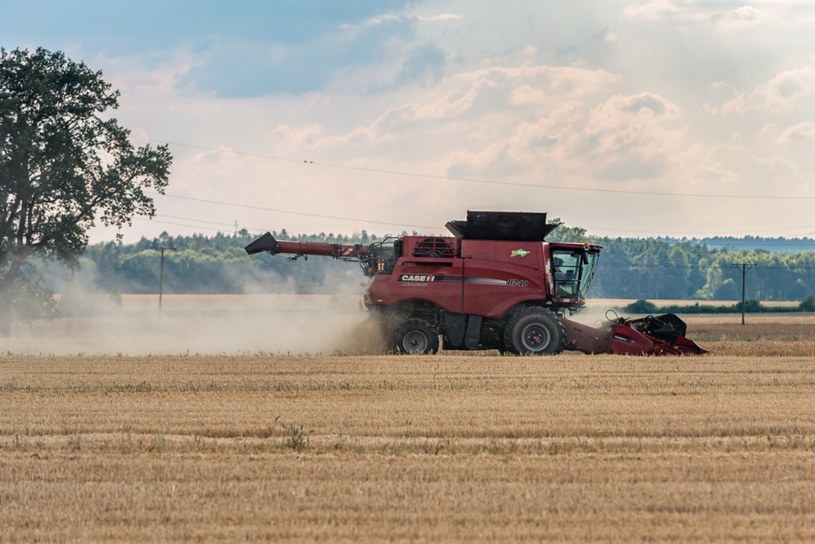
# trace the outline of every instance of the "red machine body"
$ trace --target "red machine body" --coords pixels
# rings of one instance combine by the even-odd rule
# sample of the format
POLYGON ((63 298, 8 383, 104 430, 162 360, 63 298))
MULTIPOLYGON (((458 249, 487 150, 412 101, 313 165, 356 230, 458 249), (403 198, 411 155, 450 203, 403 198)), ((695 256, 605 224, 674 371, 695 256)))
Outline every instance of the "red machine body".
POLYGON ((365 306, 372 307, 405 304, 435 306, 447 313, 478 315, 490 319, 500 319, 512 308, 527 303, 537 303, 555 309, 580 307, 585 304, 584 294, 593 273, 595 260, 601 249, 597 246, 565 243, 464 240, 451 237, 432 237, 405 236, 394 243, 393 250, 399 254, 397 258, 379 258, 364 296, 365 306), (589 260, 589 265, 583 266, 582 259, 589 260))
POLYGON ((550 354, 570 349, 593 353, 614 353, 644 355, 699 353, 705 351, 684 337, 684 324, 677 318, 668 327, 680 326, 681 334, 653 336, 653 328, 639 327, 636 321, 621 320, 601 329, 584 326, 565 317, 585 306, 585 299, 602 246, 589 244, 546 242, 543 238, 558 225, 546 223, 546 213, 492 212, 468 212, 467 221, 450 221, 447 226, 454 236, 407 236, 387 239, 367 246, 357 245, 278 241, 269 232, 245 247, 249 254, 263 252, 292 254, 294 259, 300 256, 319 255, 359 262, 369 279, 363 297, 364 305, 382 325, 387 336, 399 351, 413 353, 436 352, 442 336, 445 349, 498 349, 504 352, 550 354))

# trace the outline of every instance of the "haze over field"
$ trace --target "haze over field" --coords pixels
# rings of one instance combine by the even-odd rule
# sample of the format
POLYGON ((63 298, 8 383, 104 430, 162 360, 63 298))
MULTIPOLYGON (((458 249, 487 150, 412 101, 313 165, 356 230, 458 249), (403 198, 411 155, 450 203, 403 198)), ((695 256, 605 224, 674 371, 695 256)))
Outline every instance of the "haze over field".
MULTIPOLYGON (((153 222, 138 220, 125 233, 126 241, 167 231, 184 234, 245 227, 254 232, 284 228, 292 232, 403 231, 442 232, 446 220, 463 217, 467 209, 544 210, 594 234, 616 236, 811 235, 815 230, 812 218, 815 123, 815 43, 811 38, 815 4, 796 0, 748 0, 744 1, 658 0, 547 2, 520 0, 498 3, 485 1, 271 2, 61 2, 4 2, 0 31, 4 48, 43 46, 87 63, 123 92, 117 116, 138 144, 169 142, 175 158, 168 196, 157 198, 158 215, 153 222)), ((93 241, 111 239, 113 231, 98 229, 93 241)))
POLYGON ((160 312, 157 295, 125 296, 117 302, 102 294, 84 292, 75 293, 64 309, 70 314, 58 320, 40 320, 16 325, 13 338, 0 338, 0 352, 35 355, 105 355, 254 354, 357 354, 383 351, 382 339, 376 328, 365 322, 368 314, 359 310, 358 297, 340 296, 249 295, 245 296, 181 296, 165 295, 160 312))

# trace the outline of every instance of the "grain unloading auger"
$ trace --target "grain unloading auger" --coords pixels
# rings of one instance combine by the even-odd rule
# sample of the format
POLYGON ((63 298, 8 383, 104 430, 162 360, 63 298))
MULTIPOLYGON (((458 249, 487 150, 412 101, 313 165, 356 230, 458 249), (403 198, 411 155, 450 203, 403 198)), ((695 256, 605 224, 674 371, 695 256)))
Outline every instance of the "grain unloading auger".
POLYGON ((311 255, 320 255, 359 263, 369 280, 363 296, 364 305, 379 324, 392 347, 404 353, 436 353, 441 336, 444 350, 498 349, 503 353, 547 355, 559 353, 565 349, 594 353, 611 353, 631 355, 693 355, 707 352, 685 336, 686 324, 673 313, 636 319, 614 318, 599 327, 590 327, 567 317, 582 308, 602 246, 585 243, 544 242, 544 238, 558 225, 546 224, 546 213, 468 211, 467 221, 450 221, 446 225, 454 237, 401 236, 366 245, 300 242, 277 240, 268 232, 245 247, 250 255, 262 252, 290 254, 290 259, 311 255))

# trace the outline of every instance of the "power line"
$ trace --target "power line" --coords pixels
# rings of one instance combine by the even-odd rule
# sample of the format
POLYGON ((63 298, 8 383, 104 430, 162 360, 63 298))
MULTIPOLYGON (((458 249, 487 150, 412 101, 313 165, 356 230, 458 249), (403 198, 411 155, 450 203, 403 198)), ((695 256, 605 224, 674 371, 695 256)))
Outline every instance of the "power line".
MULTIPOLYGON (((815 200, 815 196, 803 195, 750 195, 730 193, 695 193, 637 190, 614 189, 578 186, 571 186, 505 181, 480 178, 441 175, 348 165, 264 154, 243 152, 230 149, 229 152, 237 155, 316 166, 370 173, 410 177, 441 181, 452 181, 527 188, 615 194, 625 194, 672 197, 758 200, 815 200)), ((179 142, 165 142, 170 145, 212 151, 223 151, 223 148, 216 148, 179 142)))
POLYGON ((193 218, 162 214, 156 214, 155 217, 163 217, 168 218, 188 221, 192 221, 197 223, 201 223, 221 226, 234 227, 234 224, 229 224, 204 220, 193 218))
POLYGON ((437 227, 423 225, 407 224, 350 217, 346 217, 289 210, 252 205, 242 204, 217 200, 167 194, 154 193, 155 196, 161 196, 170 198, 214 204, 247 209, 252 209, 277 213, 338 220, 401 227, 417 228, 431 230, 438 230, 437 227))
MULTIPOLYGON (((753 246, 760 247, 769 244, 779 244, 787 247, 800 246, 807 248, 815 246, 815 239, 788 239, 748 240, 734 239, 733 243, 713 242, 705 238, 686 240, 693 246, 706 246, 711 249, 716 249, 720 246, 724 249, 739 250, 739 246, 753 246)), ((163 214, 158 214, 154 217, 162 217, 212 225, 235 228, 234 222, 230 224, 186 217, 163 214)), ((138 220, 171 225, 223 232, 223 229, 210 228, 197 225, 163 221, 155 219, 134 218, 138 220)), ((207 203, 226 205, 236 207, 247 207, 253 209, 258 208, 254 206, 210 200, 199 199, 192 197, 183 197, 175 195, 160 195, 156 192, 156 196, 163 196, 198 201, 202 200, 207 203)), ((431 230, 437 230, 430 227, 422 227, 415 225, 388 223, 381 223, 398 226, 416 228, 423 228, 431 230)), ((255 232, 261 232, 268 229, 268 227, 254 227, 245 225, 242 227, 255 232)), ((344 220, 372 223, 380 223, 376 221, 347 218, 344 220)), ((335 216, 316 214, 308 214, 317 217, 340 219, 335 216)), ((285 212, 281 211, 277 213, 290 213, 297 214, 302 212, 285 212)), ((601 228, 596 226, 590 228, 601 228)), ((612 238, 606 236, 603 238, 612 238)))
POLYGON ((134 220, 145 222, 167 225, 186 227, 202 230, 206 230, 214 232, 224 232, 224 230, 216 228, 197 225, 188 224, 172 222, 164 221, 153 219, 136 217, 134 220))
MULTIPOLYGON (((252 153, 229 149, 229 152, 237 155, 302 164, 321 166, 340 169, 404 176, 435 180, 466 182, 542 189, 565 190, 603 193, 634 194, 658 196, 744 199, 815 200, 815 196, 799 195, 793 196, 779 195, 712 194, 593 188, 589 187, 570 187, 558 185, 527 183, 463 177, 434 175, 414 172, 351 166, 333 163, 325 163, 267 154, 252 153)), ((345 217, 265 207, 176 195, 166 194, 162 196, 221 205, 311 217, 368 223, 401 227, 426 229, 438 232, 439 228, 422 225, 418 225, 349 217, 345 217)), ((169 142, 171 145, 211 151, 223 151, 223 149, 179 142, 169 142)), ((812 229, 812 224, 800 227, 794 227, 763 229, 759 231, 741 231, 747 233, 812 229)), ((593 229, 635 233, 644 233, 642 229, 637 230, 614 227, 588 227, 593 229)), ((715 236, 719 233, 712 234, 691 234, 695 236, 715 236)), ((687 232, 677 236, 688 236, 687 232)))
MULTIPOLYGON (((738 250, 738 246, 759 246, 770 244, 780 244, 788 247, 797 246, 811 247, 815 245, 815 240, 807 239, 770 239, 766 241, 758 240, 742 240, 736 239, 731 243, 712 242, 703 238, 696 240, 688 240, 693 245, 704 245, 711 249, 716 249, 718 245, 727 250, 729 245, 731 250, 738 250)), ((158 214, 154 217, 162 217, 212 225, 234 228, 235 224, 230 224, 186 217, 163 214, 158 214)), ((173 195, 160 195, 156 195, 197 201, 202 200, 207 203, 215 203, 237 207, 258 208, 253 206, 210 200, 199 199, 192 197, 184 197, 173 195)), ((182 226, 222 232, 223 230, 194 225, 170 222, 153 219, 152 222, 178 226, 182 226)), ((256 232, 266 231, 268 227, 253 227, 244 225, 243 228, 256 232)), ((415 228, 424 228, 434 230, 430 227, 421 227, 414 225, 383 223, 384 224, 415 228)), ((318 214, 309 214, 314 216, 338 219, 334 216, 326 216, 318 214)), ((363 220, 349 218, 345 220, 359 221, 363 220)), ((301 213, 299 212, 277 212, 281 213, 301 213)), ((374 221, 363 221, 372 223, 379 223, 374 221)), ((140 220, 148 220, 138 218, 140 220)))
POLYGON ((198 223, 228 227, 233 230, 237 226, 256 232, 263 232, 266 228, 246 226, 237 224, 237 222, 229 224, 193 218, 161 214, 157 214, 153 217, 161 217, 186 221, 190 221, 198 223))
MULTIPOLYGON (((479 178, 435 175, 415 172, 344 165, 335 163, 319 162, 275 155, 247 152, 229 149, 230 153, 243 156, 332 168, 436 180, 465 182, 543 189, 605 193, 675 197, 744 199, 807 200, 815 200, 815 196, 801 195, 749 195, 729 193, 690 193, 596 188, 592 187, 573 187, 558 185, 503 181, 479 178)), ((356 218, 350 218, 262 207, 172 195, 163 195, 172 198, 183 198, 205 202, 251 209, 258 209, 288 214, 404 227, 428 229, 437 229, 429 226, 378 221, 356 218)), ((169 145, 209 151, 222 151, 225 149, 173 141, 169 145)), ((602 230, 613 230, 624 232, 640 233, 643 231, 614 227, 590 227, 602 230)), ((794 230, 801 228, 812 228, 812 224, 804 227, 796 227, 765 229, 759 232, 794 230)))
MULTIPOLYGON (((132 220, 164 225, 168 225, 186 227, 201 230, 206 230, 212 232, 227 234, 225 230, 220 228, 210 227, 192 224, 158 220, 144 217, 136 217, 132 220)), ((242 227, 256 233, 268 230, 267 228, 249 227, 242 227)), ((234 224, 229 224, 213 222, 207 222, 216 225, 221 225, 234 228, 234 224)), ((175 216, 157 215, 155 217, 173 217, 175 216)), ((194 221, 199 221, 198 219, 186 218, 187 220, 194 221)))
MULTIPOLYGON (((713 263, 705 267, 698 265, 641 264, 621 262, 614 262, 604 261, 601 259, 598 263, 597 267, 610 267, 625 268, 631 270, 669 269, 670 270, 706 270, 711 267, 722 267, 722 263, 713 263)), ((784 270, 792 272, 806 270, 815 270, 815 265, 792 265, 787 266, 779 265, 770 265, 752 264, 752 268, 764 270, 784 270)), ((730 263, 725 263, 730 267, 730 263)))
MULTIPOLYGON (((432 226, 390 222, 367 219, 331 215, 280 209, 225 201, 169 194, 153 193, 153 196, 171 198, 225 206, 266 211, 277 213, 346 221, 385 225, 406 228, 417 228, 437 232, 441 230, 432 226)), ((589 228, 601 230, 617 230, 629 232, 643 232, 638 230, 622 229, 615 227, 582 226, 579 228, 589 228)), ((792 230, 811 227, 793 227, 778 229, 769 229, 766 231, 792 230)), ((187 220, 206 223, 210 222, 189 218, 182 218, 187 220)), ((267 230, 267 227, 252 229, 260 231, 267 230)), ((212 223, 220 225, 234 227, 223 223, 212 223)), ((749 241, 745 243, 761 243, 757 241, 749 241)), ((805 239, 799 241, 805 244, 805 239)), ((663 237, 672 238, 666 235, 663 237)), ((694 236, 703 236, 698 234, 694 236)))
MULTIPOLYGON (((749 235, 758 232, 778 232, 795 230, 810 229, 815 227, 811 224, 792 227, 768 228, 761 228, 760 230, 738 231, 731 231, 729 232, 741 233, 749 235)), ((578 228, 610 231, 614 231, 634 233, 641 233, 648 227, 644 227, 637 229, 632 229, 620 228, 616 226, 612 227, 581 224, 578 228)), ((715 239, 726 240, 732 236, 715 233, 701 233, 691 234, 694 237, 686 240, 691 243, 701 241, 705 239, 715 239)), ((804 238, 797 238, 802 242, 806 242, 815 243, 815 239, 804 238)), ((661 235, 662 237, 675 238, 681 238, 678 236, 661 235)), ((745 241, 744 244, 749 243, 753 243, 753 241, 745 241)), ((681 235, 687 238, 688 234, 681 235)), ((726 245, 723 241, 720 245, 726 245)), ((756 244, 761 242, 757 239, 756 244)), ((814 234, 812 232, 807 234, 814 234)))

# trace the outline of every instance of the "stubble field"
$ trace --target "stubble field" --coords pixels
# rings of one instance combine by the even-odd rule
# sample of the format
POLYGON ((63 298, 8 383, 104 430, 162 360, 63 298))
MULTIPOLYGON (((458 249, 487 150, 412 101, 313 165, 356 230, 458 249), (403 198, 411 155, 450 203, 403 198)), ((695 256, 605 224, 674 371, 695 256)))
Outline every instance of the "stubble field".
POLYGON ((746 327, 721 316, 687 318, 692 336, 715 353, 705 357, 649 359, 569 354, 548 358, 497 357, 490 354, 437 356, 234 354, 208 355, 2 355, 0 366, 0 541, 282 540, 383 541, 697 540, 812 541, 815 531, 815 317, 754 318, 746 327))

